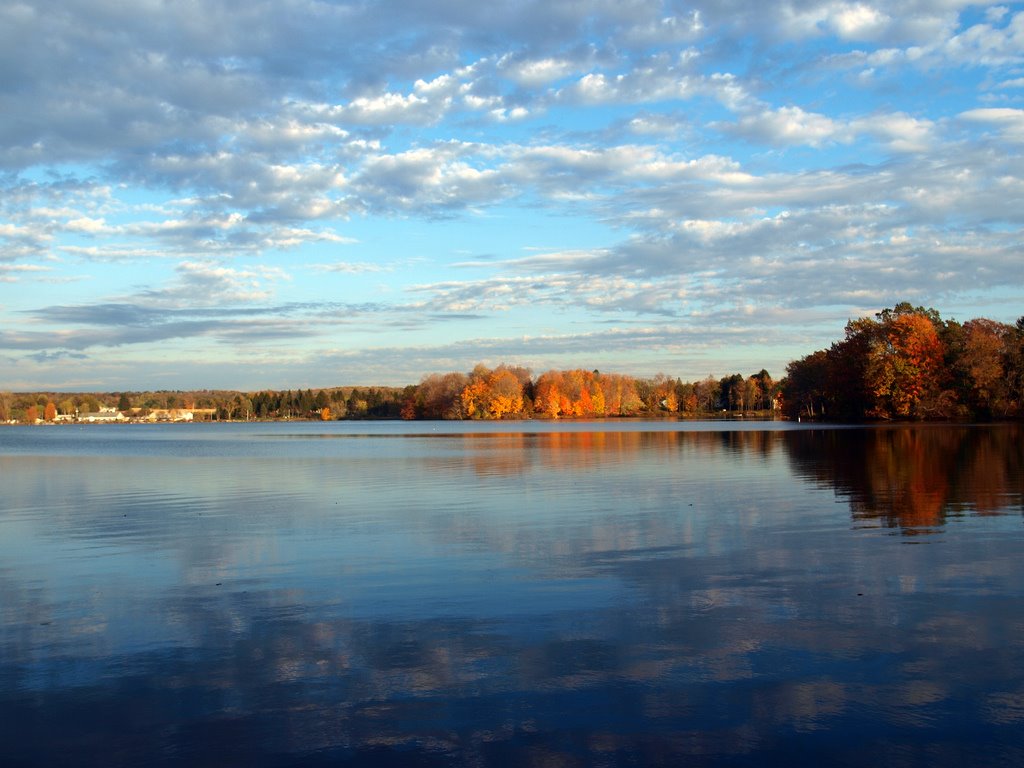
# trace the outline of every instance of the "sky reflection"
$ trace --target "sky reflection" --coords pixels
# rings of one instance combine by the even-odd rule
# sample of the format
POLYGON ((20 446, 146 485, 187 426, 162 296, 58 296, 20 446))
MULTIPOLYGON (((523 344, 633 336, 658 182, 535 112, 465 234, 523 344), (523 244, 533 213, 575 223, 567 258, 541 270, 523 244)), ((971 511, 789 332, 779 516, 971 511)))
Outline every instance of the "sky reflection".
MULTIPOLYGON (((751 764, 818 759, 837 765, 997 764, 1024 756, 1024 574, 1020 573, 1022 462, 1016 427, 704 432, 519 433, 326 440, 218 434, 219 459, 200 431, 192 447, 169 441, 164 454, 62 450, 0 453, 6 500, 0 521, 0 755, 7 764, 469 764, 751 764), (942 531, 925 539, 888 535, 907 530, 942 531)), ((103 437, 132 443, 132 432, 103 437)))

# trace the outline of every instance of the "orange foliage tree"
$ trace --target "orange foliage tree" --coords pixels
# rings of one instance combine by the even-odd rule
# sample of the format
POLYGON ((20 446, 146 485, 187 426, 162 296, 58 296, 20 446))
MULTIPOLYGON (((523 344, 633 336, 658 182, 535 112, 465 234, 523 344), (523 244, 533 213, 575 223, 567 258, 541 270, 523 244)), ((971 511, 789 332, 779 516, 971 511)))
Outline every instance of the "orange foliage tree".
POLYGON ((1024 382, 1024 317, 1014 326, 985 319, 970 320, 963 324, 943 320, 936 311, 903 302, 872 317, 852 320, 846 325, 846 339, 789 364, 782 394, 784 409, 789 415, 849 419, 878 418, 902 418, 925 419, 1024 415, 1024 388, 1017 385, 1024 382))
POLYGON ((663 373, 659 373, 650 383, 651 390, 649 407, 653 410, 663 410, 674 413, 679 411, 679 401, 677 389, 678 382, 663 373))
POLYGON ((964 397, 977 412, 984 415, 990 415, 994 412, 1001 415, 1009 411, 1006 363, 1011 358, 1009 345, 1014 329, 1008 325, 985 319, 973 319, 963 325, 962 349, 960 353, 957 368, 964 392, 964 397))
POLYGON ((629 416, 636 415, 642 407, 642 403, 637 392, 635 380, 630 376, 618 374, 601 374, 601 385, 605 402, 605 414, 612 416, 629 416))
POLYGON ((469 381, 462 391, 460 397, 462 408, 468 418, 499 419, 519 416, 523 410, 523 384, 520 377, 520 370, 501 365, 493 371, 479 364, 470 375, 469 381))
POLYGON ((424 377, 416 390, 417 414, 427 419, 460 419, 464 417, 461 395, 470 379, 463 373, 452 372, 445 374, 431 374, 424 377))
POLYGON ((876 342, 873 347, 867 369, 869 389, 875 400, 872 415, 903 418, 923 415, 922 402, 928 390, 940 384, 945 348, 931 319, 917 312, 898 313, 883 320, 876 342))
POLYGON ((534 407, 536 412, 549 418, 556 419, 562 414, 562 393, 563 377, 560 371, 552 370, 540 375, 534 387, 534 407))
POLYGON ((534 411, 548 418, 580 418, 627 415, 633 415, 641 408, 642 404, 636 392, 635 382, 629 377, 616 374, 608 374, 582 369, 575 369, 566 371, 550 370, 539 377, 534 388, 535 394, 534 411))

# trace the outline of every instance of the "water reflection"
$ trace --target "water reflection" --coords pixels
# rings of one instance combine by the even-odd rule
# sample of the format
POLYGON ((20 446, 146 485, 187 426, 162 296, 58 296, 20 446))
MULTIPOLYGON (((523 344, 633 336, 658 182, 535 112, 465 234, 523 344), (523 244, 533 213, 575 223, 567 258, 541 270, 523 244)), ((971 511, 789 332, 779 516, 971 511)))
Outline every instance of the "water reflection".
POLYGON ((1015 428, 908 430, 645 431, 457 434, 390 437, 219 432, 211 442, 170 441, 133 453, 114 436, 109 451, 0 452, 5 499, 0 526, 0 763, 18 765, 653 765, 882 764, 895 766, 1024 764, 1024 573, 1020 570, 1022 452, 1015 428), (906 529, 945 527, 940 546, 909 547, 864 522, 906 529))
POLYGON ((797 472, 835 490, 850 501, 852 516, 857 520, 902 529, 906 534, 938 530, 949 518, 966 514, 995 515, 1021 511, 1024 442, 1018 424, 987 427, 909 426, 842 431, 826 430, 789 433, 785 439, 797 472))

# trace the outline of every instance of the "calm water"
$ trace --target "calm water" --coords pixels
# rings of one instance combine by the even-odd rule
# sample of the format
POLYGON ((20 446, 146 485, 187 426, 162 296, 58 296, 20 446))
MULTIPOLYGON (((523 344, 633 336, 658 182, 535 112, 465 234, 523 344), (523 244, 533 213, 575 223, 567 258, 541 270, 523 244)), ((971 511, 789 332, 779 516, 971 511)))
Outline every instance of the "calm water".
POLYGON ((782 425, 613 422, 584 424, 260 424, 0 428, 0 765, 410 765, 414 766, 837 765, 903 766, 1024 765, 1024 436, 1016 426, 827 429, 782 425))

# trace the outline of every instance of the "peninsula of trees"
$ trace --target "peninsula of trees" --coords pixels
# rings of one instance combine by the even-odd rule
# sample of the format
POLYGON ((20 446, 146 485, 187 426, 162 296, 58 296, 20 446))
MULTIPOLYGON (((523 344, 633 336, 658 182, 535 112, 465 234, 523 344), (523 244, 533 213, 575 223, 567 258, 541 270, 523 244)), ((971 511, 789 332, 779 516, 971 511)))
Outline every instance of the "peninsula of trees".
POLYGON ((819 350, 789 364, 782 389, 786 414, 791 417, 821 418, 836 421, 884 420, 980 420, 1021 418, 1024 414, 1024 316, 1014 326, 978 317, 963 323, 942 319, 937 310, 901 303, 874 316, 848 321, 844 338, 825 350, 819 350))
POLYGON ((1024 317, 1013 326, 981 318, 963 322, 942 319, 937 311, 903 303, 870 317, 849 321, 844 339, 788 364, 785 378, 775 382, 765 369, 747 376, 739 374, 688 382, 662 374, 649 379, 582 369, 548 371, 536 377, 527 368, 502 364, 492 369, 480 364, 469 372, 434 373, 407 387, 344 387, 298 390, 89 393, 0 393, 0 420, 26 423, 82 420, 101 412, 130 420, 173 420, 185 413, 189 419, 235 420, 377 418, 430 419, 587 418, 643 416, 694 417, 742 415, 842 421, 952 419, 1003 419, 1024 417, 1024 317))

